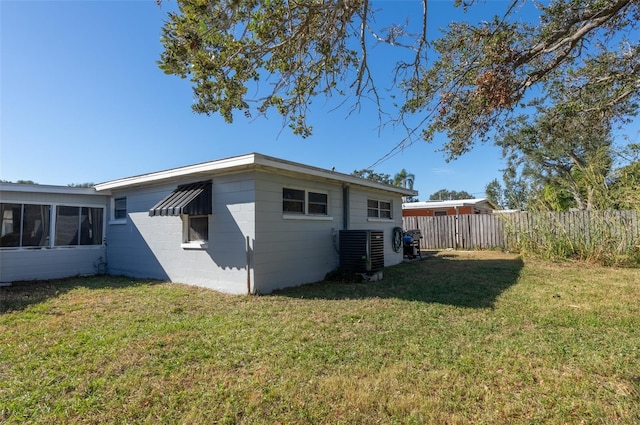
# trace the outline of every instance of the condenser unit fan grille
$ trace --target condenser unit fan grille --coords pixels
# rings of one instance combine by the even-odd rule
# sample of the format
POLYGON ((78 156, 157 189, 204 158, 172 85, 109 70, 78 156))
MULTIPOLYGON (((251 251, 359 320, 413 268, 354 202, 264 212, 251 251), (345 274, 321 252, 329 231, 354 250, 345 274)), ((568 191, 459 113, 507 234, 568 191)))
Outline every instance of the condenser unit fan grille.
POLYGON ((384 235, 382 231, 372 230, 341 230, 339 236, 340 262, 340 268, 344 270, 359 273, 377 272, 383 269, 384 265, 384 235))

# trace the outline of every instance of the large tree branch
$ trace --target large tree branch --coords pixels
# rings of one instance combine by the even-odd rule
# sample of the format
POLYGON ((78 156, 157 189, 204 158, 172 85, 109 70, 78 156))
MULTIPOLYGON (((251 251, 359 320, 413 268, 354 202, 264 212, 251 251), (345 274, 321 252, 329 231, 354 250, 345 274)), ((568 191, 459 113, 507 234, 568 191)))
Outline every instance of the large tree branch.
POLYGON ((623 8, 628 6, 635 1, 632 0, 617 0, 617 1, 609 3, 608 7, 601 9, 596 9, 577 15, 572 19, 568 19, 564 26, 559 30, 554 32, 552 36, 543 40, 532 48, 524 53, 513 65, 518 66, 531 61, 535 58, 541 55, 552 53, 559 49, 568 45, 573 46, 579 40, 583 38, 590 32, 601 27, 606 23, 618 15, 623 8), (574 30, 575 25, 582 22, 582 25, 574 30))

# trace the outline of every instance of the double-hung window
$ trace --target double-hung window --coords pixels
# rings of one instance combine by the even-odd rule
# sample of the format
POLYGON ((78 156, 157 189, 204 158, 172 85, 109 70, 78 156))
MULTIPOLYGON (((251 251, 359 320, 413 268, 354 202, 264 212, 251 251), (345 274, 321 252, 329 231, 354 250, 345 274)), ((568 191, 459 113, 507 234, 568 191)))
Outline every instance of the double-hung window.
POLYGON ((304 190, 291 189, 287 188, 283 188, 283 213, 294 213, 305 214, 306 206, 305 204, 306 194, 304 190))
POLYGON ((368 199, 367 204, 367 214, 368 218, 392 219, 392 203, 388 200, 384 200, 368 199))
POLYGON ((308 192, 308 214, 323 215, 328 215, 328 198, 327 194, 322 193, 308 192))
POLYGON ((315 215, 328 216, 328 195, 324 193, 288 188, 283 188, 283 213, 288 214, 315 215))
POLYGON ((126 197, 116 198, 113 202, 113 220, 122 220, 126 219, 127 215, 127 201, 126 197))

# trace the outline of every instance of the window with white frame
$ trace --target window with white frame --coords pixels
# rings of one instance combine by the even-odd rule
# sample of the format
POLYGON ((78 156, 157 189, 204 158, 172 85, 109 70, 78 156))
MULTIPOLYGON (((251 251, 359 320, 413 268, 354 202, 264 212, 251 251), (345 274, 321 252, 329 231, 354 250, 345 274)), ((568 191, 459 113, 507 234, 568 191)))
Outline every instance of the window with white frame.
POLYGON ((127 201, 126 197, 121 197, 119 198, 115 198, 113 202, 113 220, 122 220, 126 219, 127 215, 127 201))
POLYGON ((283 188, 283 213, 288 214, 317 215, 328 216, 328 195, 324 193, 288 188, 283 188))
POLYGON ((392 219, 392 203, 388 200, 384 200, 368 199, 367 204, 367 218, 373 218, 392 219))

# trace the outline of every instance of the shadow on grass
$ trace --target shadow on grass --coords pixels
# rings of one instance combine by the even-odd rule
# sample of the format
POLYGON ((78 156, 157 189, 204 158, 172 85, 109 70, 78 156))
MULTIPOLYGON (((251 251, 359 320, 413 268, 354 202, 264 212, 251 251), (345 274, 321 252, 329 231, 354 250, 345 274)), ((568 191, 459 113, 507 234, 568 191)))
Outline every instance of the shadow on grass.
POLYGON ((274 292, 273 295, 296 298, 313 299, 336 299, 393 298, 430 303, 437 303, 470 308, 492 308, 500 294, 516 283, 524 264, 520 258, 506 259, 465 259, 455 255, 440 255, 436 256, 428 256, 422 260, 390 267, 384 269, 384 278, 380 281, 363 283, 321 282, 274 292))
POLYGON ((41 281, 32 281, 16 282, 10 286, 6 286, 0 287, 0 315, 9 312, 22 310, 28 307, 60 296, 70 291, 78 288, 95 289, 112 289, 153 284, 158 283, 154 281, 135 279, 119 276, 87 276, 41 281))

